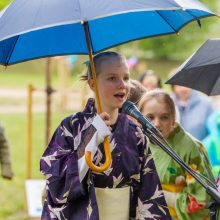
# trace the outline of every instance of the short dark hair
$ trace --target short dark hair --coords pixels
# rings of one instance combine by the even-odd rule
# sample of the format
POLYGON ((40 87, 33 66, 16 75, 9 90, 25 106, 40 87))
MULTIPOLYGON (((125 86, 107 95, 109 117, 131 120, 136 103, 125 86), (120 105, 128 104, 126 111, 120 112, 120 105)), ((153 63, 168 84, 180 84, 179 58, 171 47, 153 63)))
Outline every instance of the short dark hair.
MULTIPOLYGON (((101 62, 109 58, 110 57, 117 57, 122 60, 124 59, 126 60, 124 56, 117 52, 113 51, 106 51, 95 55, 93 58, 94 64, 96 71, 97 77, 99 73, 99 69, 101 62)), ((92 75, 90 62, 88 62, 87 66, 87 70, 86 74, 82 75, 80 78, 81 80, 85 80, 92 79, 92 75)))
POLYGON ((147 91, 145 87, 138 81, 133 79, 130 79, 130 92, 127 100, 131 101, 132 102, 136 105, 137 105, 141 98, 147 91))

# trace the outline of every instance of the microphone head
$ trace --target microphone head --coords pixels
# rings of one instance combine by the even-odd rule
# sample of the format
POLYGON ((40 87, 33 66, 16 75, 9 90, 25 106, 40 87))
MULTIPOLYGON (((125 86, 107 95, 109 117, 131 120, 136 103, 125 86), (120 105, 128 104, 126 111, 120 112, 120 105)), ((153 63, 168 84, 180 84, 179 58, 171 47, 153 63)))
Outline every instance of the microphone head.
POLYGON ((127 114, 134 117, 135 116, 136 118, 137 114, 137 113, 139 113, 139 111, 134 103, 128 100, 124 102, 122 106, 123 111, 127 114))
POLYGON ((129 113, 132 109, 132 107, 133 109, 135 105, 134 104, 134 103, 128 100, 124 102, 122 106, 122 109, 127 113, 129 113))

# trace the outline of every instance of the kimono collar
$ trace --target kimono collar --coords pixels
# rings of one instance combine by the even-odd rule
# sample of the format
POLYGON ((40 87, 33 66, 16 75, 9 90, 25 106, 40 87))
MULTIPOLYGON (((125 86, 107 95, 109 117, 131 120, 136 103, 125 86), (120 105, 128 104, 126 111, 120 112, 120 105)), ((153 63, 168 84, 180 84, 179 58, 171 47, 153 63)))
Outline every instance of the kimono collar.
POLYGON ((97 110, 95 106, 95 99, 93 98, 89 98, 85 107, 83 111, 83 113, 90 114, 96 114, 97 112, 97 110))
POLYGON ((169 141, 173 140, 174 136, 177 138, 178 137, 179 139, 183 137, 184 136, 186 132, 180 124, 176 122, 175 124, 175 128, 174 129, 171 133, 167 139, 169 141))
MULTIPOLYGON (((89 98, 85 107, 83 111, 83 113, 88 114, 95 115, 97 112, 97 110, 95 106, 95 99, 93 98, 89 98)), ((112 125, 114 131, 116 127, 118 122, 121 118, 125 117, 125 114, 124 113, 120 113, 120 110, 118 116, 118 117, 115 123, 115 124, 112 125)))
MULTIPOLYGON (((178 135, 183 135, 184 133, 183 129, 180 125, 179 123, 175 122, 175 125, 173 126, 175 126, 173 130, 170 134, 168 138, 167 139, 167 140, 169 143, 171 139, 172 140, 175 135, 180 134, 178 135)), ((150 142, 152 145, 156 145, 156 144, 150 141, 150 142)))

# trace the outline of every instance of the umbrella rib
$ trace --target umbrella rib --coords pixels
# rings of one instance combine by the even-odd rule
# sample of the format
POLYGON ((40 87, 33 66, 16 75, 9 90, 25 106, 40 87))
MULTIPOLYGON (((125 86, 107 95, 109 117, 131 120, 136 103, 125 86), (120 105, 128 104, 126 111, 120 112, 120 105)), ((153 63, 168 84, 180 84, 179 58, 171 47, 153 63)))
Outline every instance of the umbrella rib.
POLYGON ((188 12, 194 19, 192 20, 196 20, 200 28, 201 28, 201 26, 200 19, 199 19, 191 13, 188 11, 188 12))
POLYGON ((174 27, 166 20, 167 19, 163 17, 160 12, 156 10, 156 11, 161 18, 171 27, 176 34, 178 34, 178 30, 177 32, 174 27))
MULTIPOLYGON (((193 19, 188 21, 188 22, 185 23, 181 26, 180 27, 178 30, 176 30, 168 23, 173 30, 174 30, 176 34, 179 34, 179 30, 180 30, 189 23, 195 21, 196 19, 198 23, 202 18, 204 18, 213 16, 217 16, 215 13, 207 15, 201 16, 198 18, 190 13, 188 12, 190 11, 186 11, 193 17, 193 19)), ((156 12, 166 21, 166 20, 157 10, 156 12)), ((197 24, 200 26, 200 23, 197 24)))
POLYGON ((13 47, 11 50, 11 51, 8 57, 6 62, 6 66, 7 66, 9 62, 13 52, 16 44, 17 44, 18 38, 19 40, 20 35, 18 35, 13 47))
POLYGON ((211 88, 209 92, 209 95, 211 95, 214 91, 216 84, 217 86, 218 80, 216 80, 216 81, 212 87, 211 88))

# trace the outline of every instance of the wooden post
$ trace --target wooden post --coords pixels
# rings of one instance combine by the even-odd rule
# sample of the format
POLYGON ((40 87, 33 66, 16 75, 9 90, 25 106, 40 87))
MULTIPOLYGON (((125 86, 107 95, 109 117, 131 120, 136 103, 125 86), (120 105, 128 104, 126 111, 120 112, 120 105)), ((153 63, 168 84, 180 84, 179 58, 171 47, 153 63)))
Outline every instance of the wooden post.
POLYGON ((51 85, 51 58, 47 58, 46 65, 46 138, 45 136, 46 145, 48 144, 51 132, 51 95, 53 91, 51 85))
POLYGON ((31 179, 31 174, 32 162, 31 158, 32 154, 32 93, 34 90, 33 86, 30 83, 27 88, 27 94, 28 92, 27 101, 27 131, 26 148, 26 161, 27 159, 26 168, 26 177, 27 179, 31 179))
POLYGON ((62 111, 67 109, 68 96, 68 92, 67 89, 68 83, 70 79, 70 70, 68 66, 67 59, 66 57, 60 57, 57 61, 58 65, 58 69, 59 79, 60 85, 59 83, 60 103, 60 110, 62 111))

